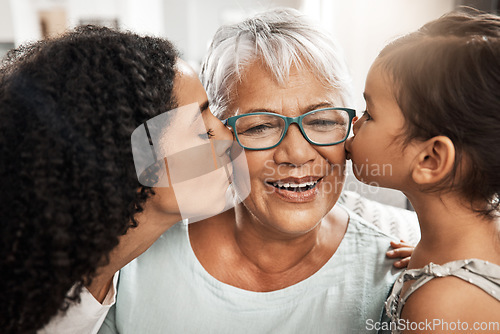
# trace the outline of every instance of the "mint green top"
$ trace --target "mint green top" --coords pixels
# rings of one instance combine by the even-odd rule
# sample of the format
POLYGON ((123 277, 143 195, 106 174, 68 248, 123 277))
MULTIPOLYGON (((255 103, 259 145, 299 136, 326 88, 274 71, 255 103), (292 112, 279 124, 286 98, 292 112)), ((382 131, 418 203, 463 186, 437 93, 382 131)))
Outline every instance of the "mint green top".
POLYGON ((312 276, 292 286, 272 292, 252 292, 222 283, 207 273, 197 259, 190 245, 187 226, 180 223, 170 229, 146 252, 121 270, 116 305, 112 307, 99 333, 146 334, 165 333, 302 333, 376 333, 371 324, 380 320, 385 300, 399 272, 392 265, 394 260, 386 259, 385 252, 390 248, 389 241, 394 239, 364 221, 350 210, 343 208, 351 215, 346 233, 336 252, 326 264, 312 276))

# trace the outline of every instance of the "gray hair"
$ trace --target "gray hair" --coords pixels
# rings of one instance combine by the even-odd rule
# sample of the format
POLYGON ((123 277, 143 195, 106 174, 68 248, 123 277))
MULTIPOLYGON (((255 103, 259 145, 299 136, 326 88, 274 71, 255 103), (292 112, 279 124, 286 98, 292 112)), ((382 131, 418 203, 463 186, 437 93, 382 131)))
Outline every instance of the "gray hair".
POLYGON ((325 87, 337 90, 341 103, 345 106, 349 106, 351 102, 351 80, 344 60, 343 53, 330 36, 311 22, 296 9, 271 9, 239 23, 220 27, 214 37, 202 65, 200 78, 207 92, 212 112, 221 119, 233 115, 227 108, 236 96, 235 87, 241 80, 246 66, 260 60, 269 71, 279 85, 284 86, 288 80, 291 67, 294 66, 300 69, 307 67, 325 87))

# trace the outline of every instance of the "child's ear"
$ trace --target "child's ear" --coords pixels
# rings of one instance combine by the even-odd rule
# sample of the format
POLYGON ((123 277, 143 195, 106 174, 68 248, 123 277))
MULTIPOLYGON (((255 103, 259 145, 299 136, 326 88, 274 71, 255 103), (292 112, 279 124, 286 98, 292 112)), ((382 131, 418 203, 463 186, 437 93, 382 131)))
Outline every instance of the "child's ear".
POLYGON ((455 157, 455 148, 452 141, 447 136, 436 136, 422 143, 423 150, 418 153, 416 162, 412 171, 412 178, 417 184, 426 185, 436 183, 440 181, 450 173, 453 168, 455 157))

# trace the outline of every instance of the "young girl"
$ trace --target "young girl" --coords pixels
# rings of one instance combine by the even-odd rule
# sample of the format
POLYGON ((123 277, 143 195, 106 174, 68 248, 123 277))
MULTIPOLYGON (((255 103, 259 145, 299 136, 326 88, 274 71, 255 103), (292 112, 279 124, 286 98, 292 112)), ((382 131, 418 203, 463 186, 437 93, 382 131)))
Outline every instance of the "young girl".
POLYGON ((386 311, 391 318, 390 329, 394 332, 464 332, 498 333, 500 329, 500 229, 499 225, 500 159, 498 148, 500 135, 500 17, 475 12, 470 14, 453 12, 427 24, 417 31, 398 39, 384 48, 370 69, 365 88, 366 111, 353 127, 354 135, 346 144, 347 154, 352 159, 355 176, 363 182, 400 190, 408 197, 417 212, 421 229, 421 240, 415 249, 408 268, 398 279, 386 304, 386 311), (385 176, 370 172, 374 169, 388 171, 385 176))

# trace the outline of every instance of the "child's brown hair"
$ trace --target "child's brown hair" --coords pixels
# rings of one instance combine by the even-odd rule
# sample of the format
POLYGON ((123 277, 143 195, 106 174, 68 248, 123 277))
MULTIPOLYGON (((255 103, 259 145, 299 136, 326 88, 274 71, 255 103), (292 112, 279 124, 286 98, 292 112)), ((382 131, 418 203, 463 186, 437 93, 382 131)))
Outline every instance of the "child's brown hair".
POLYGON ((492 217, 497 215, 499 210, 500 174, 500 17, 471 10, 465 12, 453 12, 427 24, 417 31, 396 40, 385 47, 379 55, 377 62, 388 74, 394 85, 394 95, 406 121, 405 142, 415 139, 424 140, 440 135, 446 136, 452 140, 456 151, 456 160, 452 171, 446 180, 437 188, 441 190, 450 185, 472 203, 488 203, 488 206, 473 206, 479 213, 492 217))

